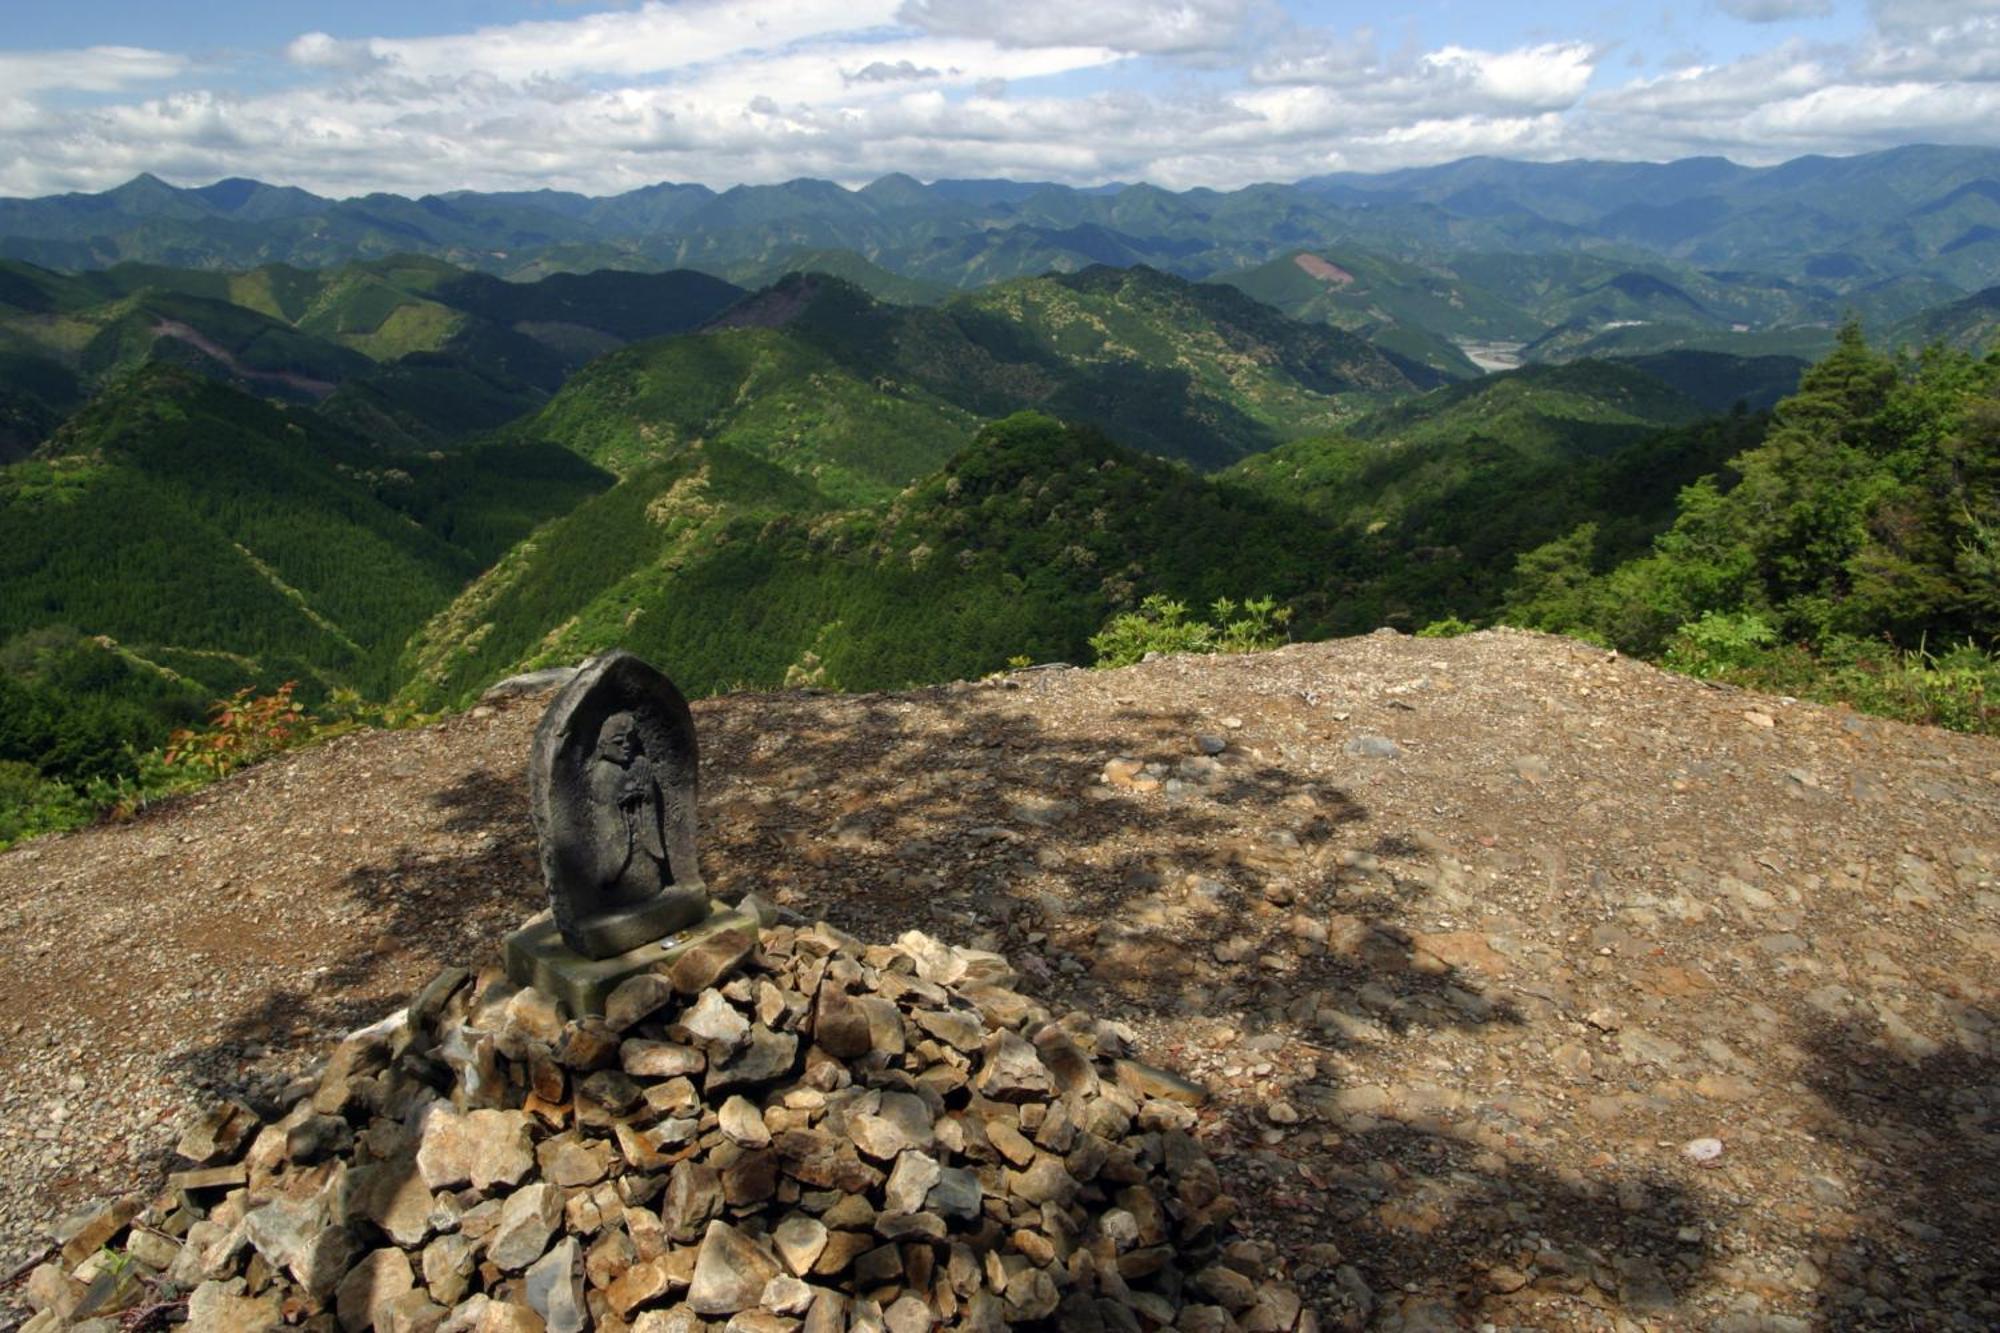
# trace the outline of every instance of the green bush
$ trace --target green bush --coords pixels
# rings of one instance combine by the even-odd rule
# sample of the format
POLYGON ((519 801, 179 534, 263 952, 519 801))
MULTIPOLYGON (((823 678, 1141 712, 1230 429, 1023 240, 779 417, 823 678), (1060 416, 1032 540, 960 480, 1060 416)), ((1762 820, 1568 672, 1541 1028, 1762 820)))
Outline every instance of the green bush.
POLYGON ((1939 656, 1923 648, 1901 649, 1889 641, 1836 638, 1816 648, 1802 643, 1781 643, 1768 624, 1756 615, 1711 613, 1677 631, 1662 664, 1695 676, 1771 693, 1847 705, 1863 712, 1902 721, 1978 733, 2000 733, 2000 656, 1967 641, 1939 656))
POLYGON ((1142 660, 1148 653, 1217 652, 1243 653, 1265 650, 1284 642, 1283 628, 1291 618, 1290 608, 1278 606, 1274 598, 1248 599, 1240 603, 1227 597, 1217 599, 1210 609, 1215 621, 1189 620, 1186 604, 1156 593, 1145 598, 1137 611, 1117 614, 1090 640, 1099 668, 1123 666, 1142 660))
POLYGON ((1667 667, 1701 678, 1716 678, 1734 671, 1752 670, 1767 666, 1771 648, 1779 641, 1775 630, 1761 617, 1753 613, 1710 611, 1678 628, 1667 647, 1663 662, 1667 667))
POLYGON ((2000 658, 1967 642, 1939 659, 1923 650, 1897 654, 1896 660, 1870 672, 1853 665, 1843 669, 1834 677, 1841 691, 1867 712, 1964 731, 1992 734, 2000 731, 2000 658))

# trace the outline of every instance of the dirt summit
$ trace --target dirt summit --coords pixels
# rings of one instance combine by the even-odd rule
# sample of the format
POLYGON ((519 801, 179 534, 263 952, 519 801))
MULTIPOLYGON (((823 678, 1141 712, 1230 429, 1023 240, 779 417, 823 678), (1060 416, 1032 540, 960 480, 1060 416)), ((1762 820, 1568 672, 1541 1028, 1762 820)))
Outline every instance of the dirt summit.
MULTIPOLYGON (((2000 1319, 2000 743, 1704 684, 1565 639, 1492 630, 1450 641, 1376 635, 1243 657, 1169 657, 1110 672, 1049 668, 898 694, 738 694, 702 701, 701 866, 719 897, 749 893, 873 943, 918 930, 950 945, 1002 952, 1042 1004, 1127 1025, 1142 1060, 1207 1085, 1195 1133, 1241 1208, 1237 1227, 1267 1245, 1322 1327, 1403 1329, 1984 1329, 2000 1319)), ((542 906, 524 784, 528 740, 547 694, 505 695, 425 730, 360 734, 276 759, 126 823, 34 842, 0 856, 0 1276, 44 1254, 58 1219, 159 1182, 195 1105, 225 1096, 266 1103, 327 1055, 334 1038, 394 1011, 442 967, 491 965, 502 933, 542 906)))

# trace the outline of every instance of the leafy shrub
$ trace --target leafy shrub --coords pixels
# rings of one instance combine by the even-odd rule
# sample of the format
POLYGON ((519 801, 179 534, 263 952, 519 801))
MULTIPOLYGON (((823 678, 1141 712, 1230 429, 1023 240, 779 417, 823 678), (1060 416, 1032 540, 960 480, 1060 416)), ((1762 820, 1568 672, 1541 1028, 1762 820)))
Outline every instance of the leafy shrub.
POLYGON ((1215 650, 1232 653, 1262 652, 1285 642, 1284 628, 1293 616, 1290 607, 1280 607, 1272 597, 1259 599, 1248 599, 1240 604, 1227 597, 1217 598, 1211 609, 1218 627, 1215 650))
POLYGON ((1597 533, 1587 524, 1518 558, 1505 613, 1512 622, 1591 639, 1690 674, 1957 729, 1993 732, 2000 675, 2000 450, 2000 354, 1981 359, 1936 348, 1902 360, 1871 351, 1851 324, 1828 357, 1806 374, 1794 396, 1779 404, 1765 439, 1729 460, 1723 474, 1682 488, 1674 521, 1645 555, 1599 572, 1597 533), (1938 640, 1961 644, 1938 657, 1927 646, 1938 640))
POLYGON ((826 666, 817 653, 809 649, 801 655, 800 660, 786 668, 783 684, 786 689, 824 688, 826 677, 826 666))
POLYGON ((1125 666, 1143 659, 1147 653, 1214 652, 1214 629, 1205 622, 1188 620, 1186 604, 1156 593, 1145 598, 1137 611, 1115 615, 1090 641, 1100 667, 1125 666))
POLYGON ((1753 613, 1708 611, 1697 620, 1680 625, 1667 647, 1663 665, 1700 678, 1716 678, 1732 672, 1756 668, 1766 664, 1770 649, 1779 641, 1776 632, 1763 618, 1753 613))
POLYGON ((1416 631, 1416 638, 1452 638, 1475 632, 1479 627, 1454 615, 1448 615, 1440 619, 1433 620, 1416 631))
POLYGON ((1676 631, 1663 664, 1703 679, 1717 680, 1760 691, 1850 706, 1860 711, 1901 721, 1988 734, 2000 732, 2000 657, 1968 641, 1938 656, 1924 648, 1902 649, 1889 641, 1834 638, 1816 648, 1802 643, 1782 643, 1767 623, 1752 614, 1710 613, 1676 631))
POLYGON ((45 832, 75 826, 86 819, 87 813, 83 803, 67 784, 43 778, 33 765, 17 761, 0 760, 0 850, 19 840, 45 832))
POLYGON ((1143 599, 1137 611, 1115 615, 1090 641, 1100 667, 1124 666, 1142 660, 1148 653, 1213 652, 1245 653, 1273 648, 1284 641, 1283 627, 1290 622, 1291 611, 1269 597, 1239 602, 1223 596, 1210 607, 1215 621, 1189 620, 1186 604, 1156 593, 1143 599))
POLYGON ((1851 663, 1832 673, 1832 684, 1838 696, 1871 713, 1963 731, 1992 734, 2000 731, 2000 658, 1968 642, 1938 658, 1923 649, 1906 652, 1889 651, 1888 659, 1869 664, 1851 663))
POLYGON ((185 769, 169 769, 159 749, 128 757, 127 772, 70 781, 42 776, 30 765, 14 761, 0 761, 0 851, 21 840, 44 834, 82 827, 100 818, 128 819, 149 801, 201 785, 206 779, 185 769))
POLYGON ((173 731, 166 747, 141 750, 128 742, 115 772, 49 775, 32 764, 0 758, 0 850, 29 837, 81 827, 100 819, 126 819, 163 797, 199 788, 251 763, 284 750, 329 739, 365 727, 392 729, 425 724, 436 716, 402 703, 375 705, 350 688, 333 690, 316 717, 293 698, 295 682, 289 682, 263 696, 248 687, 212 704, 208 727, 173 731))
POLYGON ((312 734, 315 720, 292 698, 297 683, 289 680, 268 695, 255 695, 249 687, 213 705, 211 725, 201 730, 181 729, 171 735, 164 759, 169 766, 183 765, 212 778, 219 778, 243 766, 298 743, 312 734))

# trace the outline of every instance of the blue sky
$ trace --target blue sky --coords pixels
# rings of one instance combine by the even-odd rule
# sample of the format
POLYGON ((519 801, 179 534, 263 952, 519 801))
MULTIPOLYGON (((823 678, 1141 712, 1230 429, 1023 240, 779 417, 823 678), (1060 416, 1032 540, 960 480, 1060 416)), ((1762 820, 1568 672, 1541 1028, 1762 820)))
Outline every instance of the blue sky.
POLYGON ((1433 0, 1398 5, 1234 0, 840 0, 427 0, 181 5, 114 0, 18 1, 0 11, 0 195, 103 188, 146 170, 183 184, 242 174, 330 193, 551 186, 605 193, 669 178, 723 185, 815 174, 855 185, 894 169, 920 176, 985 175, 1226 187, 1342 169, 1372 170, 1468 156, 1666 158, 1714 152, 1752 163, 1921 142, 2000 143, 2000 0, 1718 0, 1516 4, 1433 0))

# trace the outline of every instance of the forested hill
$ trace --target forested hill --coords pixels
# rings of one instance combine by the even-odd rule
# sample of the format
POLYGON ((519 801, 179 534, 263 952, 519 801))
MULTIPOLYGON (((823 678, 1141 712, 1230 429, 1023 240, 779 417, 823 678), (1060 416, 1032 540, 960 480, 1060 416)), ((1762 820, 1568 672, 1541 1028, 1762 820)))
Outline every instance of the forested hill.
MULTIPOLYGON (((1291 320, 1230 293, 1143 271, 1055 285, 1016 326, 970 297, 946 312, 883 306, 833 278, 793 278, 745 305, 729 327, 618 349, 625 341, 711 322, 742 293, 698 274, 561 276, 515 285, 418 257, 312 273, 272 266, 232 275, 134 265, 78 275, 0 264, 0 390, 0 514, 10 538, 0 559, 0 657, 8 704, 0 733, 0 811, 54 809, 60 821, 86 810, 84 791, 157 778, 157 746, 223 695, 297 681, 297 701, 316 710, 375 708, 403 683, 397 663, 410 634, 546 520, 569 513, 615 480, 591 461, 631 475, 609 510, 694 458, 724 494, 730 534, 749 512, 786 524, 848 506, 878 506, 970 444, 982 421, 1034 403, 1130 425, 1138 443, 1225 462, 1421 383, 1357 338, 1291 320), (574 385, 547 404, 575 367, 609 348, 574 385), (1078 343, 1064 321, 1088 321, 1097 334, 1078 343), (497 441, 480 434, 531 413, 497 441)), ((781 636, 735 646, 750 664, 782 648, 779 676, 800 650, 781 636)), ((666 504, 652 504, 627 556, 647 551, 666 504)), ((613 590, 607 573, 588 597, 613 590)))
POLYGON ((837 277, 795 274, 731 308, 697 335, 643 344, 590 365, 543 412, 513 428, 517 435, 558 442, 618 472, 696 438, 720 441, 764 457, 805 477, 831 498, 851 502, 878 501, 932 471, 970 440, 979 422, 1029 407, 1100 427, 1132 447, 1211 469, 1297 436, 1334 427, 1367 409, 1443 379, 1341 331, 1289 319, 1226 288, 1195 284, 1149 270, 1092 269, 1082 274, 1019 280, 931 308, 886 306, 837 277))
MULTIPOLYGON (((937 471, 879 505, 841 509, 793 474, 714 439, 626 468, 617 486, 589 501, 502 562, 414 640, 405 697, 425 705, 462 702, 495 677, 621 645, 667 654, 701 690, 802 678, 853 689, 979 674, 1013 659, 1088 661, 1091 637, 1110 616, 1156 593, 1204 607, 1217 598, 1271 594, 1290 606, 1302 637, 1493 614, 1507 588, 1515 555, 1593 521, 1636 556, 1671 518, 1673 493, 1758 439, 1764 419, 1749 415, 1636 431, 1622 444, 1608 444, 1588 418, 1566 446, 1528 436, 1383 443, 1340 434, 1303 439, 1210 478, 1124 448, 1099 431, 1030 412, 988 426, 937 471)), ((1687 417, 1687 402, 1655 382, 1653 392, 1687 417)), ((1627 389, 1636 372, 1612 371, 1627 389)))
POLYGON ((1588 523, 1524 557, 1505 612, 1514 623, 1584 634, 1643 655, 1665 654, 1692 668, 1803 693, 1847 690, 1863 697, 1907 664, 1898 653, 1922 653, 1968 674, 1946 720, 1962 726, 1996 718, 1990 653, 2000 635, 2000 354, 1978 358, 1936 347, 1918 360, 1899 360, 1869 348, 1851 325, 1832 354, 1811 370, 1761 443, 1730 460, 1727 469, 1682 493, 1673 526, 1644 558, 1607 560, 1600 527, 1588 523))
POLYGON ((572 454, 544 445, 484 447, 448 454, 392 454, 313 412, 272 405, 178 368, 152 365, 125 378, 69 420, 37 455, 0 471, 0 809, 39 779, 129 778, 174 723, 198 720, 211 698, 299 680, 302 700, 316 702, 345 688, 381 699, 394 686, 394 661, 408 635, 500 553, 611 480, 572 454))
POLYGON ((28 451, 85 397, 145 364, 175 364, 262 397, 320 406, 322 413, 389 447, 415 449, 451 444, 539 407, 580 365, 628 343, 694 328, 745 294, 740 288, 700 273, 558 275, 516 284, 423 257, 398 256, 316 272, 275 264, 232 273, 130 263, 67 275, 20 262, 0 262, 0 460, 28 451))
POLYGON ((1987 651, 2000 627, 2000 459, 1992 435, 2000 361, 1942 352, 1907 362, 1868 349, 1854 328, 1773 418, 1740 407, 1716 417, 1632 367, 1572 367, 1492 377, 1358 419, 1347 432, 1298 440, 1208 479, 1129 452, 1097 432, 1027 414, 987 428, 938 472, 883 504, 843 510, 801 478, 712 442, 639 467, 511 558, 414 640, 407 691, 415 701, 460 701, 496 675, 629 642, 677 654, 703 688, 792 677, 858 688, 978 672, 1016 655, 1077 660, 1103 619, 1155 592, 1199 606, 1216 597, 1271 593, 1293 607, 1300 636, 1505 619, 1577 633, 1715 674, 1777 672, 1789 691, 1844 697, 1906 715, 1980 728, 1994 717, 1983 693, 2000 684, 1987 651))
POLYGON ((977 675, 1018 656, 1076 659, 1109 610, 1154 587, 1211 597, 1277 580, 1287 593, 1313 585, 1316 535, 1297 513, 1116 445, 1096 431, 1025 413, 986 428, 942 469, 882 507, 835 512, 790 475, 722 443, 702 444, 629 471, 615 488, 588 502, 500 564, 416 639, 408 667, 410 697, 422 703, 459 702, 498 676, 544 661, 571 660, 617 643, 673 663, 677 680, 698 691, 781 682, 789 672, 851 689, 977 675))

